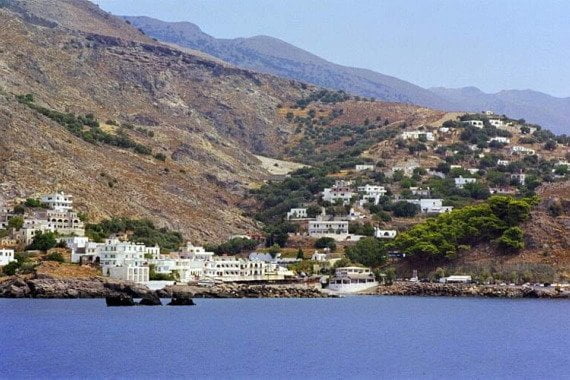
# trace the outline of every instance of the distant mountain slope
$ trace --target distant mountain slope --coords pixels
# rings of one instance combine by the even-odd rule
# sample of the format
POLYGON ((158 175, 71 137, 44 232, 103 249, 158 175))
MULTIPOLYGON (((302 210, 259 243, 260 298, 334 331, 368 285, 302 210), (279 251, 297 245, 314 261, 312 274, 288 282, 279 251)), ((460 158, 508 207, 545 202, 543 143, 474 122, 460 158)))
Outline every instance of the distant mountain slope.
POLYGON ((524 118, 531 122, 540 124, 558 133, 569 133, 570 123, 570 98, 562 99, 529 90, 525 91, 508 90, 493 94, 486 94, 475 88, 455 89, 432 88, 428 90, 405 81, 369 70, 342 66, 327 61, 315 55, 275 38, 264 36, 257 36, 249 38, 217 39, 201 31, 199 27, 189 22, 170 23, 146 17, 123 17, 149 35, 162 41, 201 51, 238 66, 307 82, 330 88, 341 89, 354 94, 389 101, 409 103, 451 111, 480 111, 489 109, 500 114, 507 114, 513 117, 524 118))
POLYGON ((529 90, 507 90, 492 94, 485 93, 474 87, 468 87, 455 89, 443 88, 431 88, 430 90, 451 102, 461 105, 463 109, 470 111, 492 110, 498 114, 516 115, 516 117, 525 119, 528 121, 538 123, 558 133, 570 133, 570 98, 557 98, 540 92, 529 90))
POLYGON ((162 41, 177 44, 181 46, 199 50, 238 66, 304 81, 326 87, 344 90, 359 95, 387 101, 410 103, 441 109, 455 109, 454 105, 425 89, 405 81, 369 70, 342 66, 327 61, 317 56, 278 39, 266 36, 257 36, 249 38, 225 39, 217 39, 201 31, 199 27, 189 22, 169 23, 147 17, 123 17, 135 26, 141 29, 147 34, 162 41))

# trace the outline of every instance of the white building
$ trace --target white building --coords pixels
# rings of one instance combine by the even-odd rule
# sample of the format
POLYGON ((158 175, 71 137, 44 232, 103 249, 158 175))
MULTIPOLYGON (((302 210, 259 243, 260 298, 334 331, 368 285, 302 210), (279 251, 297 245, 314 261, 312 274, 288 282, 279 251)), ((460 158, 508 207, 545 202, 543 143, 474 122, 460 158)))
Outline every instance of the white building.
POLYGON ((336 181, 332 188, 325 188, 323 191, 323 200, 333 203, 340 202, 343 204, 349 204, 351 200, 355 194, 352 187, 352 182, 348 181, 336 181))
POLYGON ((522 146, 513 146, 511 150, 512 154, 532 155, 533 155, 536 153, 534 149, 532 149, 522 146))
POLYGON ((205 269, 204 276, 214 280, 220 280, 225 282, 246 281, 265 281, 265 263, 261 261, 252 261, 229 256, 215 256, 211 261, 205 261, 205 269))
POLYGON ((292 208, 288 213, 287 211, 286 218, 287 220, 296 219, 304 219, 308 218, 307 212, 307 208, 292 208))
POLYGON ((313 261, 322 262, 327 261, 327 254, 318 252, 319 251, 315 251, 311 257, 312 262, 313 261))
POLYGON ((413 195, 415 195, 421 197, 429 197, 431 192, 431 189, 428 187, 424 188, 418 187, 410 187, 409 189, 413 195))
POLYGON ((497 137, 493 137, 489 140, 490 142, 495 141, 501 143, 510 144, 510 139, 506 137, 496 136, 497 137))
POLYGON ((366 164, 362 164, 360 165, 356 165, 355 168, 356 171, 368 171, 366 170, 373 171, 374 169, 374 165, 366 164))
POLYGON ((70 237, 62 239, 66 244, 66 245, 71 252, 71 262, 76 263, 85 262, 89 262, 93 263, 100 259, 100 249, 105 243, 98 243, 90 241, 87 237, 79 236, 75 237, 70 237))
POLYGON ((494 126, 498 128, 505 126, 503 120, 495 118, 491 118, 490 120, 489 118, 489 123, 494 126))
POLYGON ((442 199, 419 199, 417 200, 405 200, 406 202, 418 205, 420 208, 422 213, 427 214, 440 214, 449 212, 453 210, 453 207, 449 206, 443 206, 443 202, 442 199))
POLYGON ((511 174, 511 179, 516 179, 520 185, 525 185, 526 178, 526 174, 522 173, 513 173, 515 174, 511 174))
POLYGON ((474 183, 477 181, 476 178, 465 178, 461 176, 458 178, 456 178, 454 179, 456 187, 461 189, 464 188, 465 185, 469 183, 474 183))
POLYGON ((368 185, 358 187, 358 192, 363 194, 360 202, 361 206, 367 203, 372 202, 376 205, 378 205, 380 198, 385 195, 387 191, 384 186, 373 185, 367 184, 368 185))
POLYGON ((402 133, 400 137, 405 140, 412 139, 420 139, 421 136, 425 136, 426 140, 429 141, 435 141, 434 133, 430 132, 422 131, 417 130, 415 131, 406 131, 402 133))
POLYGON ((320 237, 328 235, 348 235, 349 223, 348 221, 329 221, 318 220, 314 221, 308 221, 308 228, 309 236, 314 237, 320 237))
POLYGON ((14 257, 14 250, 10 249, 8 249, 0 248, 0 267, 3 266, 7 265, 11 262, 16 261, 14 257))
POLYGON ((383 230, 375 226, 374 231, 374 235, 376 238, 383 239, 391 239, 395 238, 397 234, 397 230, 383 230))
POLYGON ((484 126, 484 122, 480 120, 467 120, 463 122, 463 123, 474 127, 482 129, 484 126))
POLYGON ((500 158, 497 162, 497 165, 500 166, 507 166, 511 163, 510 162, 509 160, 500 160, 500 158))
POLYGON ((60 191, 59 193, 55 193, 42 196, 41 202, 46 205, 53 210, 62 212, 69 211, 73 210, 73 196, 60 191))
POLYGON ((108 239, 100 248, 100 264, 104 275, 128 281, 141 282, 145 282, 149 281, 149 269, 145 257, 146 248, 144 244, 129 242, 123 242, 116 239, 108 239))
POLYGON ((214 255, 214 252, 207 252, 203 247, 199 246, 195 246, 191 243, 187 241, 187 245, 178 253, 180 257, 185 259, 202 260, 206 261, 211 260, 214 255))

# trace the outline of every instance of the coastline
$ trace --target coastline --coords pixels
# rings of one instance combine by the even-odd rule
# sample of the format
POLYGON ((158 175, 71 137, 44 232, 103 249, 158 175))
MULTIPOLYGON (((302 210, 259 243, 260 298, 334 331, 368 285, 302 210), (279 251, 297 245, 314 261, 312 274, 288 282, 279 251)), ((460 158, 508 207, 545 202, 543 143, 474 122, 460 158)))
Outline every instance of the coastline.
MULTIPOLYGON (((161 298, 169 298, 176 294, 196 298, 332 298, 340 296, 305 284, 260 284, 250 285, 246 284, 226 283, 210 287, 191 285, 173 285, 154 291, 144 285, 105 277, 73 278, 61 278, 44 275, 38 276, 13 276, 0 280, 0 298, 49 298, 58 299, 103 298, 113 294, 124 294, 136 298, 140 298, 154 294, 161 298)), ((392 285, 381 285, 368 291, 357 293, 361 296, 414 296, 512 298, 570 299, 570 288, 510 286, 490 285, 425 283, 397 282, 392 285)))

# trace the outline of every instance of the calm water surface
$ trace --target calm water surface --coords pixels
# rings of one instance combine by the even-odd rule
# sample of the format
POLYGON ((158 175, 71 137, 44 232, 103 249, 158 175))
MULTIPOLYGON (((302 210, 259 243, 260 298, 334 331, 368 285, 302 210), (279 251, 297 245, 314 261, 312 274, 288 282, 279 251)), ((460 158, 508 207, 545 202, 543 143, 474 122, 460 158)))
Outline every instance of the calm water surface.
POLYGON ((0 300, 0 378, 149 378, 156 377, 237 378, 487 378, 570 379, 570 301, 468 299, 463 298, 364 297, 339 299, 272 299, 198 300, 195 307, 154 307, 106 308, 103 300, 0 300))

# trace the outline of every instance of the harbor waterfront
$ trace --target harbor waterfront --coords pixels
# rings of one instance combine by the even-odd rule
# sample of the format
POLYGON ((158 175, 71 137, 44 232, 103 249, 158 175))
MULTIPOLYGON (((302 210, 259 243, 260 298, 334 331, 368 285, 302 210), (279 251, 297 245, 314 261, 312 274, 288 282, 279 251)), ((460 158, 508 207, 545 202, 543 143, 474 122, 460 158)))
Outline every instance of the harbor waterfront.
POLYGON ((2 342, 0 346, 0 378, 28 377, 57 378, 67 377, 100 378, 170 377, 219 378, 269 377, 276 378, 500 378, 555 379, 567 378, 570 334, 570 302, 554 300, 522 300, 465 298, 402 297, 348 297, 331 299, 232 299, 216 300, 198 299, 193 307, 107 308, 103 299, 81 300, 52 300, 0 299, 2 342))

